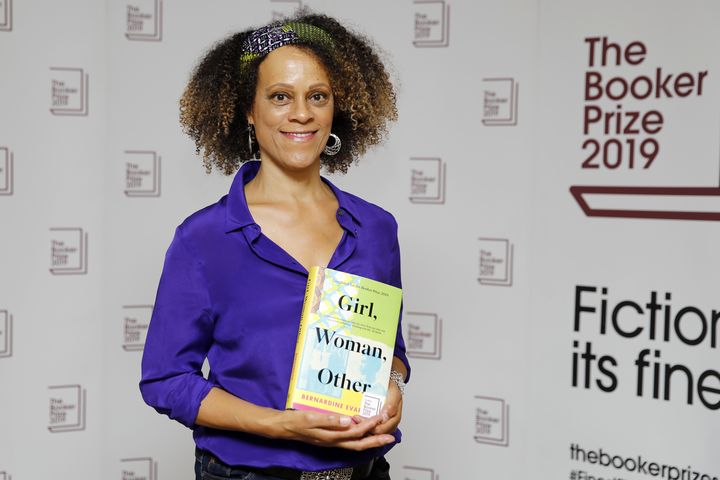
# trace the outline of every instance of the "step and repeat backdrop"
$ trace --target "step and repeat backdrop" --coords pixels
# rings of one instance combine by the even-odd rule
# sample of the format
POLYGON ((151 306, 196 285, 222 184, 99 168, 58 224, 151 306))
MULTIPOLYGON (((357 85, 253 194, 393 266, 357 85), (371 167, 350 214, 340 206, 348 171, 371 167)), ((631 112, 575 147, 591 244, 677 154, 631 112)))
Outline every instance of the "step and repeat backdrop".
POLYGON ((609 480, 717 480, 720 476, 720 375, 717 352, 720 341, 720 93, 720 4, 711 1, 429 0, 364 1, 296 0, 134 0, 92 1, 0 0, 0 463, 0 480, 47 478, 141 480, 194 478, 191 431, 146 407, 139 394, 140 360, 164 256, 175 228, 186 216, 226 194, 233 177, 206 173, 191 141, 182 135, 178 122, 178 100, 193 66, 210 45, 229 34, 288 15, 301 6, 332 15, 373 39, 390 67, 398 92, 399 119, 386 143, 367 154, 347 175, 329 177, 339 186, 390 210, 399 220, 404 291, 403 329, 414 371, 404 402, 403 442, 389 453, 393 479, 435 480, 455 478, 609 480))

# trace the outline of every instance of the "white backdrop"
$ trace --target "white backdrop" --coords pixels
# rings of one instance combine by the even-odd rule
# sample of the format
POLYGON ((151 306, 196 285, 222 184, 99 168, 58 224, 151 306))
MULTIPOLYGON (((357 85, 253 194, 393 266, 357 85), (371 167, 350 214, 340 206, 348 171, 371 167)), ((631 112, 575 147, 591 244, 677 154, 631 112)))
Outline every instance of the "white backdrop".
MULTIPOLYGON (((717 226, 720 219, 719 4, 708 1, 581 2, 566 0, 468 0, 308 1, 302 4, 340 18, 375 39, 391 66, 399 94, 400 118, 387 143, 368 154, 348 175, 331 177, 338 185, 394 212, 400 225, 405 303, 405 334, 414 368, 405 403, 403 441, 389 456, 395 479, 484 478, 711 480, 720 476, 717 442, 720 378, 716 368, 719 327, 717 226), (601 98, 585 98, 598 76, 613 82, 601 98), (634 85, 640 99, 621 91, 640 75, 634 85)), ((178 100, 194 63, 211 44, 228 34, 294 11, 300 1, 76 0, 0 0, 0 480, 47 478, 146 480, 193 478, 191 432, 144 406, 137 387, 142 346, 164 255, 178 222, 226 193, 232 178, 206 173, 178 125, 178 100)))

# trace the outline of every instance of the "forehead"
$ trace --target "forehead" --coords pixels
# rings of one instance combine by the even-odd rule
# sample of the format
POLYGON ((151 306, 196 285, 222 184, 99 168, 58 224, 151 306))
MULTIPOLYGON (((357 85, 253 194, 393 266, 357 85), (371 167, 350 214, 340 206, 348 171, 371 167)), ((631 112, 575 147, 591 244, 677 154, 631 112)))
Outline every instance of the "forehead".
POLYGON ((304 49, 289 45, 278 48, 269 53, 259 65, 258 74, 258 86, 280 83, 298 84, 325 83, 330 84, 329 76, 325 67, 319 59, 312 53, 304 49))

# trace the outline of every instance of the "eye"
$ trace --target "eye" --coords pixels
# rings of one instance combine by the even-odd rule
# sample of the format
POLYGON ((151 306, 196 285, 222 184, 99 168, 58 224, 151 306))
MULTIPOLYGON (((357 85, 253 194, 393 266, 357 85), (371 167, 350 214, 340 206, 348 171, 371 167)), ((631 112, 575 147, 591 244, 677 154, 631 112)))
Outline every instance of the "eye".
POLYGON ((315 103, 322 104, 327 102, 329 98, 329 95, 325 93, 321 92, 316 92, 310 95, 310 100, 314 102, 315 103))
POLYGON ((284 104, 289 103, 290 99, 289 95, 283 92, 277 92, 271 95, 270 94, 270 99, 275 103, 280 104, 284 104))

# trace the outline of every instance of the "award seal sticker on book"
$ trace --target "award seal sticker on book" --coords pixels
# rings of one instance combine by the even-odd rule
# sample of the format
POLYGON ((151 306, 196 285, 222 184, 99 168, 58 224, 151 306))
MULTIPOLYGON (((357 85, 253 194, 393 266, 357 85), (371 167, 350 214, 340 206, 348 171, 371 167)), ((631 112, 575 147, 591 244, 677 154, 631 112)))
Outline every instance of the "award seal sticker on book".
POLYGON ((309 273, 288 394, 286 408, 318 411, 368 417, 380 414, 387 392, 401 305, 402 291, 395 287, 360 276, 320 267, 312 267, 309 273))

